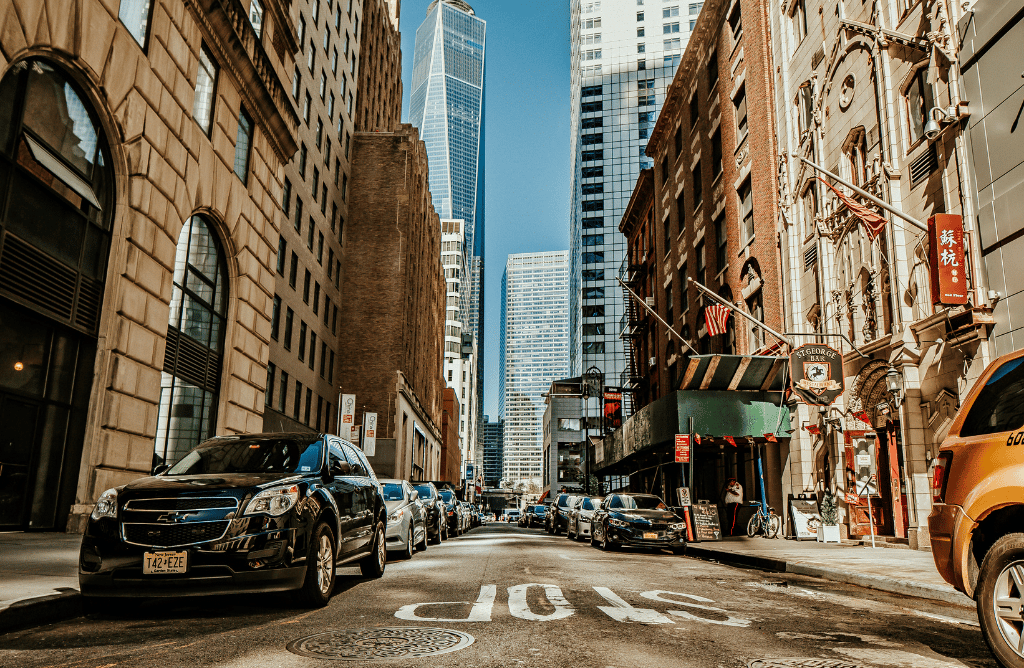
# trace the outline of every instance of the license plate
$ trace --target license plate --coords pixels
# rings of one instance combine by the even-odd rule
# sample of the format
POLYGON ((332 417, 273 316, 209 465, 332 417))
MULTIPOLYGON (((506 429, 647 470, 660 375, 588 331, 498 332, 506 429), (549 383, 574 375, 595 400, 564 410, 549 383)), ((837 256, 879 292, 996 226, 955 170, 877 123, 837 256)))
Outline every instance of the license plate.
POLYGON ((148 575, 177 574, 185 574, 187 571, 187 551, 181 551, 179 552, 148 552, 144 553, 143 574, 148 575))
POLYGON ((646 540, 654 540, 658 539, 658 533, 656 532, 644 532, 643 537, 646 540))

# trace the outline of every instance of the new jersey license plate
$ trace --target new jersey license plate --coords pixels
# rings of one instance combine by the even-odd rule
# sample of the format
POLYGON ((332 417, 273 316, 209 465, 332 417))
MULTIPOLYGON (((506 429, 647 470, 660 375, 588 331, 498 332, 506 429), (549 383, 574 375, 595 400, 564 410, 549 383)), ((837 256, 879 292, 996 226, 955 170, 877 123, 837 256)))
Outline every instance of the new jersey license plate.
POLYGON ((187 571, 187 551, 181 551, 177 552, 168 551, 164 552, 144 552, 143 571, 143 575, 185 574, 187 571))
POLYGON ((643 537, 646 540, 654 540, 658 539, 658 533, 656 532, 644 532, 643 537))

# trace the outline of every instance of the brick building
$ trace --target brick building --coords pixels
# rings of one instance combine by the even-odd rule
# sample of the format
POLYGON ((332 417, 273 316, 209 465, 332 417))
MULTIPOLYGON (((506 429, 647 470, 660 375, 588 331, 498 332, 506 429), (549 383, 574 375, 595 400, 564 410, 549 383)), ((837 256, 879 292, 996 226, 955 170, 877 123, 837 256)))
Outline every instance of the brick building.
POLYGON ((375 456, 370 459, 378 475, 414 480, 436 480, 440 472, 442 395, 445 385, 442 368, 445 303, 445 283, 440 261, 441 228, 428 187, 426 150, 414 127, 402 124, 394 132, 356 133, 353 137, 353 176, 346 243, 360 251, 348 255, 343 268, 344 299, 339 308, 339 370, 347 393, 356 394, 357 417, 365 411, 378 413, 378 435, 375 456))
POLYGON ((365 18, 366 7, 378 1, 333 3, 301 0, 293 5, 300 54, 291 73, 290 97, 299 117, 296 139, 298 150, 286 167, 281 202, 286 220, 277 239, 276 280, 270 335, 271 345, 263 429, 267 431, 336 431, 339 387, 345 380, 335 377, 337 369, 339 305, 344 297, 341 279, 352 170, 350 141, 355 130, 355 101, 359 93, 357 83, 362 35, 374 28, 365 18))
POLYGON ((454 486, 460 486, 462 476, 461 467, 462 462, 461 441, 459 430, 459 423, 462 418, 459 400, 454 387, 445 387, 443 393, 441 432, 440 476, 436 479, 445 482, 450 482, 454 486))
POLYGON ((0 99, 6 112, 0 120, 2 179, 7 204, 0 226, 0 427, 13 438, 0 456, 0 523, 4 528, 77 529, 102 491, 143 475, 210 434, 260 430, 266 385, 274 282, 274 257, 282 215, 280 204, 284 164, 295 151, 296 118, 282 80, 291 75, 297 45, 284 2, 264 0, 262 13, 248 17, 240 3, 199 2, 105 3, 95 0, 8 3, 2 11, 0 99))
POLYGON ((402 71, 401 36, 399 30, 400 0, 363 0, 363 29, 360 35, 361 63, 357 73, 356 128, 362 132, 393 131, 401 121, 402 87, 402 71))
POLYGON ((630 291, 620 334, 629 357, 624 391, 631 402, 633 428, 618 431, 591 454, 608 490, 622 485, 625 476, 633 488, 653 489, 674 502, 675 487, 686 484, 698 498, 717 499, 727 477, 739 478, 755 499, 755 444, 764 450, 769 499, 781 508, 781 468, 788 444, 775 419, 780 412, 783 360, 773 355, 779 344, 765 330, 736 314, 741 311, 777 330, 783 320, 776 228, 778 207, 777 168, 765 3, 760 0, 708 0, 700 13, 646 148, 654 166, 641 172, 620 224, 629 246, 619 275, 630 291), (692 430, 704 436, 703 446, 694 449, 694 480, 682 480, 672 449, 673 434, 688 432, 687 417, 694 418, 692 430), (689 281, 703 285, 733 307, 723 333, 709 334, 704 309, 713 303, 689 281), (765 434, 778 435, 767 448, 765 434), (651 316, 646 303, 668 326, 651 316))

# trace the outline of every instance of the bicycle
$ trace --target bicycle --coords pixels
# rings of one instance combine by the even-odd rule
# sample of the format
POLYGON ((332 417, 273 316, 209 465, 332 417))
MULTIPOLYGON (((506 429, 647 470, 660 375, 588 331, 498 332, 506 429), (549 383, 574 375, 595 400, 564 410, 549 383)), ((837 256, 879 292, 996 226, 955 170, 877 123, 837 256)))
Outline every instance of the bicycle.
POLYGON ((763 535, 767 538, 776 538, 781 528, 781 519, 774 509, 763 502, 757 503, 757 510, 751 517, 747 526, 747 533, 748 537, 753 537, 759 533, 763 535))

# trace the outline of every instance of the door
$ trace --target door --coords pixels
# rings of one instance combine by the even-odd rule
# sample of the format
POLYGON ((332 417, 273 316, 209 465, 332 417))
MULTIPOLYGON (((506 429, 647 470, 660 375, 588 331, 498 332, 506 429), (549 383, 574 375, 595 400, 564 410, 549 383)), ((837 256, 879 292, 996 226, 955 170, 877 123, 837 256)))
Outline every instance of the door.
POLYGON ((0 395, 0 475, 0 527, 22 527, 26 524, 29 506, 35 487, 32 472, 32 456, 35 448, 39 409, 39 404, 8 396, 0 395))
POLYGON ((353 551, 368 551, 373 535, 374 526, 375 498, 377 491, 377 486, 368 469, 367 464, 352 447, 342 444, 343 449, 351 465, 352 476, 349 480, 353 486, 353 534, 351 542, 353 551))
MULTIPOLYGON (((328 488, 334 499, 338 510, 340 535, 337 540, 339 558, 347 557, 353 552, 353 539, 355 535, 355 491, 356 487, 350 476, 333 476, 328 486, 328 488)), ((332 438, 328 443, 328 471, 333 471, 335 464, 348 461, 338 440, 332 438)))

